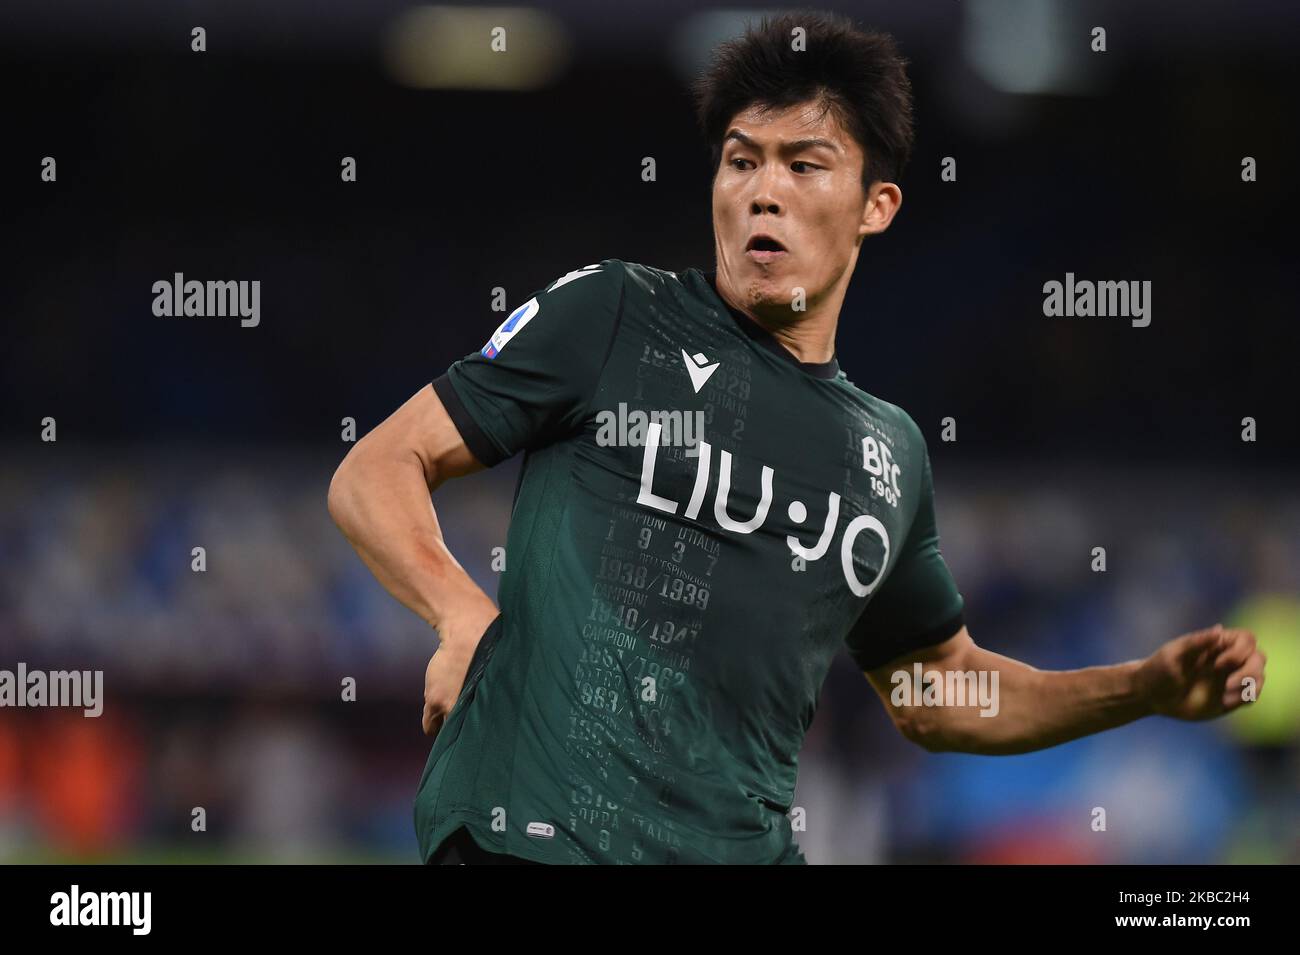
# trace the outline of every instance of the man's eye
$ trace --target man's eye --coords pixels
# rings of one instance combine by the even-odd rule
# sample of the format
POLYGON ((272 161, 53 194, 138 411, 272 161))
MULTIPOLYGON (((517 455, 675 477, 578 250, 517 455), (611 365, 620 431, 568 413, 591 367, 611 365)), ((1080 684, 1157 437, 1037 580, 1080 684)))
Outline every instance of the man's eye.
MULTIPOLYGON (((802 161, 796 161, 792 164, 792 168, 796 166, 806 166, 812 169, 822 168, 808 162, 802 161)), ((797 172, 799 170, 794 170, 797 172)))
POLYGON ((736 163, 742 163, 750 161, 740 157, 734 157, 730 162, 734 169, 736 163))

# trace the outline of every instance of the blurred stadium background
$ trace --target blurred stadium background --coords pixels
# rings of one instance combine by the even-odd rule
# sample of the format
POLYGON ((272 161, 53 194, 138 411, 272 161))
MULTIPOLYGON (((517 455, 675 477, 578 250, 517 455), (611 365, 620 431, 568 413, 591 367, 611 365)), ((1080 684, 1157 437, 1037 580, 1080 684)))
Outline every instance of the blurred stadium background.
MULTIPOLYGON (((685 83, 709 48, 759 11, 667 1, 611 6, 578 0, 525 8, 419 7, 391 2, 135 4, 11 0, 0 9, 0 75, 5 111, 0 453, 0 667, 104 669, 106 712, 94 721, 60 710, 0 710, 0 861, 415 861, 411 805, 428 746, 418 727, 423 675, 434 636, 378 586, 329 520, 324 501, 348 415, 363 433, 492 331, 491 288, 505 287, 511 307, 562 273, 609 256, 673 269, 712 265, 708 153, 695 131, 685 83), (180 271, 197 278, 261 280, 262 323, 153 317, 151 283, 180 271), (493 54, 480 39, 492 25, 508 26, 509 54, 493 54), (357 157, 358 182, 339 182, 341 157, 357 157), (57 158, 58 182, 39 182, 41 157, 57 158), (358 702, 340 703, 340 679, 357 679, 358 702), (194 545, 207 548, 208 572, 190 572, 194 545), (193 26, 207 29, 207 53, 190 51, 193 26), (57 419, 58 442, 39 440, 43 417, 57 419), (207 809, 208 832, 190 832, 194 806, 207 809), (642 157, 656 157, 657 182, 641 181, 642 157)), ((811 862, 1300 862, 1300 430, 1296 426, 1295 77, 1300 8, 1283 2, 1177 4, 966 0, 829 6, 895 34, 913 63, 919 138, 896 225, 865 247, 840 325, 839 360, 859 387, 905 407, 925 429, 933 453, 943 551, 966 598, 969 629, 979 643, 1042 668, 1072 668, 1142 657, 1169 636, 1220 621, 1253 628, 1270 660, 1261 704, 1209 725, 1150 720, 1033 755, 995 758, 927 753, 901 739, 848 657, 837 660, 800 762, 801 843, 811 862), (1076 276, 1153 281, 1153 323, 1042 317, 1042 282, 1076 276), (958 183, 939 182, 941 157, 958 158, 958 183), (1088 51, 1091 27, 1107 28, 1108 52, 1088 51), (958 419, 957 443, 937 440, 942 417, 958 419), (1241 157, 1258 159, 1259 182, 1241 182, 1241 157), (1092 547, 1107 547, 1108 572, 1089 571, 1092 547), (1091 832, 1091 807, 1107 807, 1108 831, 1091 832), (1242 417, 1258 419, 1259 441, 1240 441, 1242 417)), ((492 595, 491 549, 504 541, 518 460, 441 490, 435 502, 452 550, 492 595)))

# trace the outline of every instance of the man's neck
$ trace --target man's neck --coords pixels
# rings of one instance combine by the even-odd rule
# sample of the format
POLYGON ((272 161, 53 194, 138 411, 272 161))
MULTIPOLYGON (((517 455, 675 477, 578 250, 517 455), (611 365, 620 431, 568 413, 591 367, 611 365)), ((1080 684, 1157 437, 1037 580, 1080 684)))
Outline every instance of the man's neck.
POLYGON ((727 304, 764 328, 802 363, 828 363, 835 355, 835 337, 840 309, 844 296, 843 288, 832 287, 819 301, 808 300, 806 310, 794 311, 788 306, 779 305, 756 308, 741 300, 730 286, 725 275, 720 270, 716 274, 716 287, 719 295, 727 304))

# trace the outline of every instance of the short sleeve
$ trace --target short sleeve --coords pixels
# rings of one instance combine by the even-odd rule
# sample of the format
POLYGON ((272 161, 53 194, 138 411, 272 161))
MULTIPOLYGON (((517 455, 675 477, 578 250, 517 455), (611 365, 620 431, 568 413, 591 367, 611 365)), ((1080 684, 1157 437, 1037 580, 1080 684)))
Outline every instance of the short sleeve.
POLYGON ((935 513, 933 481, 929 457, 926 450, 917 510, 897 562, 868 604, 845 640, 850 654, 861 670, 874 669, 905 653, 942 642, 959 632, 963 625, 963 599, 941 554, 935 513))
POLYGON ((624 268, 618 260, 606 260, 563 275, 513 310, 480 350, 457 360, 432 384, 470 451, 484 466, 492 467, 519 451, 547 445, 581 428, 616 333, 622 306, 624 268))

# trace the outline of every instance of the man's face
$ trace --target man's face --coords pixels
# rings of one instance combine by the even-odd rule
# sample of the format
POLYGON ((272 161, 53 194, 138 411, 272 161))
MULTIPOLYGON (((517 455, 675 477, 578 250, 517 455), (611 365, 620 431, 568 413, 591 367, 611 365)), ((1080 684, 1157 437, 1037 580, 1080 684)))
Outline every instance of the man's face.
POLYGON ((765 114, 758 105, 737 113, 724 138, 721 162, 713 183, 712 208, 719 281, 731 289, 745 308, 770 314, 789 309, 795 287, 803 287, 808 304, 814 303, 856 263, 859 236, 884 229, 872 227, 868 200, 861 183, 865 157, 862 149, 831 112, 812 101, 765 114), (784 251, 756 238, 760 234, 772 237, 784 251))

